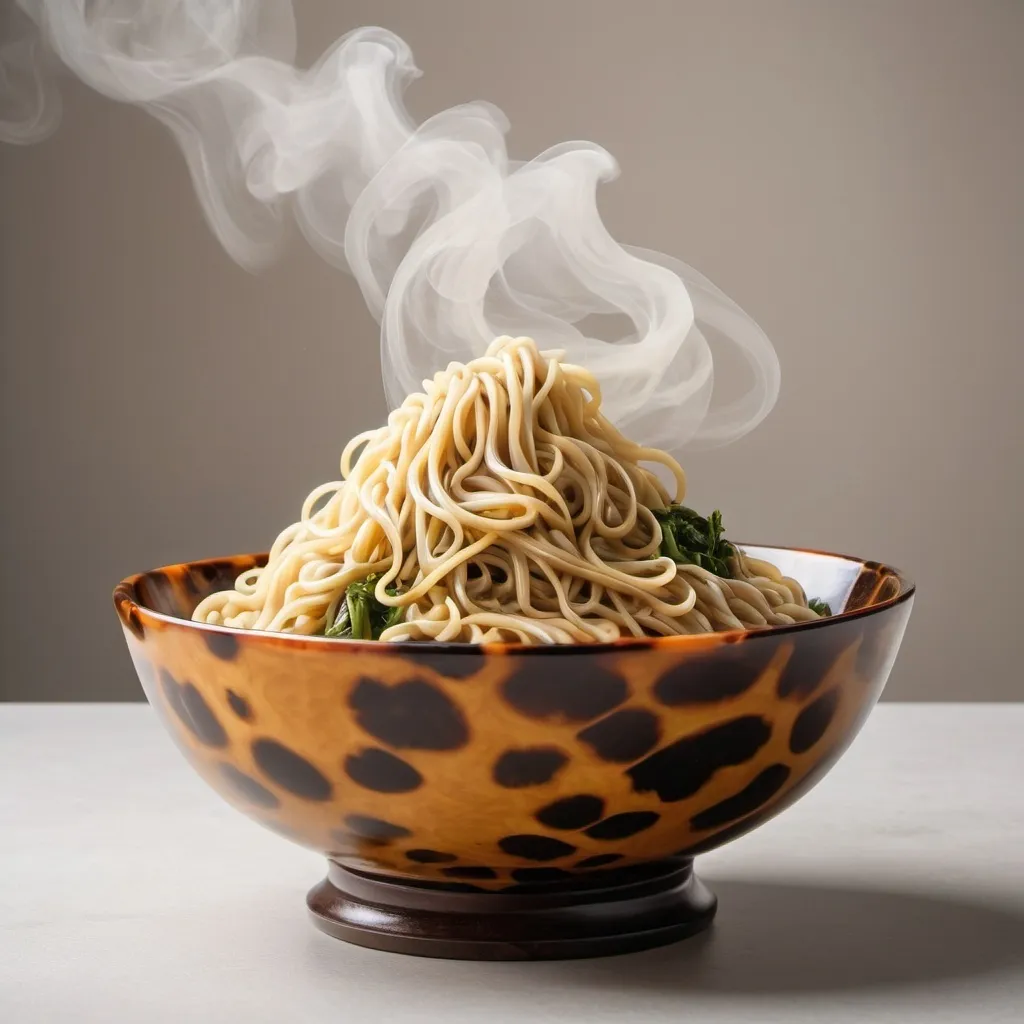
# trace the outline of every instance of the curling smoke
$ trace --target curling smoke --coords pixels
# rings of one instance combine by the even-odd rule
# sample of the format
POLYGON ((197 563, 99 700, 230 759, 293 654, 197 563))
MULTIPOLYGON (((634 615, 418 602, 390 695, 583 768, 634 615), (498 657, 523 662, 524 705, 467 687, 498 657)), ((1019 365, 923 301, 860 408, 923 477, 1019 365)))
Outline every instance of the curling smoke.
POLYGON ((381 328, 382 366, 387 398, 393 407, 448 361, 477 357, 496 334, 529 335, 591 369, 602 383, 606 413, 621 429, 646 443, 676 450, 686 441, 723 444, 753 429, 770 411, 779 390, 779 364, 768 338, 743 311, 691 267, 661 254, 622 246, 611 237, 597 212, 596 187, 619 173, 612 155, 590 142, 567 142, 524 162, 510 161, 505 147, 506 118, 486 102, 452 107, 417 125, 403 106, 403 91, 419 73, 406 43, 382 28, 362 28, 337 40, 311 69, 295 68, 295 27, 290 3, 241 0, 17 0, 25 30, 0 47, 0 139, 24 143, 39 140, 56 127, 60 111, 52 71, 61 64, 106 97, 142 106, 168 126, 183 151, 206 217, 228 252, 250 270, 273 259, 285 217, 293 214, 306 238, 324 258, 352 272, 381 328), (753 380, 734 401, 714 401, 711 339, 736 348, 753 380), (602 313, 633 328, 610 339, 588 334, 602 313))

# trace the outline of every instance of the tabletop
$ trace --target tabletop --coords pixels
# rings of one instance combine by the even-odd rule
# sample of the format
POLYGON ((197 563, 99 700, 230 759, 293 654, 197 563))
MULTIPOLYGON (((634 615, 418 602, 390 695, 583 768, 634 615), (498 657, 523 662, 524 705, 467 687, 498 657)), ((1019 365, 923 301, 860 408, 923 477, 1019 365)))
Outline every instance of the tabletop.
POLYGON ((104 1022, 289 1022, 539 1022, 816 1022, 986 1022, 1024 1020, 1024 705, 879 705, 849 752, 818 787, 774 821, 696 863, 721 900, 713 929, 672 947, 603 960, 538 963, 469 963, 409 958, 350 946, 316 931, 306 918, 305 891, 325 874, 323 860, 264 830, 221 802, 185 764, 147 705, 7 705, 0 705, 0 1019, 16 1024, 104 1022))

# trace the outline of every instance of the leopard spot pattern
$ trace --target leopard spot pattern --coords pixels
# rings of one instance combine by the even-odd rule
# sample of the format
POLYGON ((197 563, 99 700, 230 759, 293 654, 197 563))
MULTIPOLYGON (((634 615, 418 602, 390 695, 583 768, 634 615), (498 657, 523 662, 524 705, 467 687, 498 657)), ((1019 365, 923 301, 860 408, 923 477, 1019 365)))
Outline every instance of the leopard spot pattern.
MULTIPOLYGON (((430 652, 430 656, 317 643, 283 645, 274 637, 226 633, 214 643, 188 623, 168 642, 176 626, 148 620, 143 609, 138 631, 126 627, 133 658, 150 701, 164 714, 187 758, 227 799, 274 831, 358 869, 455 892, 523 891, 572 878, 630 871, 672 856, 689 857, 736 837, 796 799, 838 755, 878 689, 873 674, 890 663, 907 612, 886 622, 863 618, 816 630, 698 643, 677 651, 654 642, 633 653, 554 652, 492 655, 487 650, 430 652)), ((150 586, 168 595, 204 594, 235 579, 247 566, 228 561, 179 580, 171 571, 150 586)))

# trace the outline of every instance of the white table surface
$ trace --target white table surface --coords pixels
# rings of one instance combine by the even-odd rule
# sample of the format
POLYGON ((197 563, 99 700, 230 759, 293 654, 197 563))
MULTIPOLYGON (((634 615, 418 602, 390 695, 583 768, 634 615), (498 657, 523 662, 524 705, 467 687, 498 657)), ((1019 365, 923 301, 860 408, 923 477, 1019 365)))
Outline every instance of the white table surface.
POLYGON ((878 707, 856 743, 830 775, 795 807, 737 843, 697 860, 721 901, 713 930, 672 947, 612 959, 553 963, 466 963, 407 958, 350 946, 317 932, 305 917, 304 892, 323 875, 323 861, 253 824, 220 801, 185 764, 146 705, 0 705, 0 1020, 6 1024, 156 1022, 353 1022, 660 1022, 961 1022, 1024 1021, 1024 705, 889 705, 878 707))

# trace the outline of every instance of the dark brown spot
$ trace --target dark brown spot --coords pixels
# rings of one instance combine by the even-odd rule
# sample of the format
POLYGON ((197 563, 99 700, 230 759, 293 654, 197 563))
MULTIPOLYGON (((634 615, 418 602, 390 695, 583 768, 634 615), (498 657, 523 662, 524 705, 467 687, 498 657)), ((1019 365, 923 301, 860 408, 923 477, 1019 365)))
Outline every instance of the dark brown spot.
POLYGON ((578 739, 591 747, 597 756, 603 760, 615 763, 630 763, 647 754, 660 740, 660 723, 658 717, 649 710, 638 708, 627 708, 618 711, 595 723, 578 733, 578 739))
POLYGON ((750 689, 756 682, 769 663, 778 645, 764 638, 720 647, 711 652, 687 658, 661 676, 654 688, 655 697, 667 707, 712 703, 736 697, 750 689))
POLYGON ((843 610, 854 610, 862 608, 870 604, 878 586, 880 565, 874 562, 865 562, 852 588, 843 610))
POLYGON ((624 701, 629 693, 623 678, 589 660, 567 672, 556 657, 550 666, 533 657, 526 666, 504 681, 503 694, 508 703, 523 715, 535 719, 557 722, 582 723, 606 714, 624 701))
POLYGON ((252 716, 252 712, 251 707, 246 699, 229 688, 226 692, 229 705, 234 712, 240 719, 248 721, 252 716))
POLYGON ((589 857, 581 860, 574 865, 579 869, 590 869, 602 867, 613 863, 622 859, 622 854, 609 853, 589 857))
POLYGON ((145 639, 145 630, 129 588, 119 585, 115 590, 113 597, 118 615, 122 623, 135 637, 141 641, 145 639))
POLYGON ((771 729, 769 723, 759 716, 743 716, 683 738, 660 750, 627 770, 637 793, 655 792, 663 802, 679 801, 694 795, 720 768, 742 764, 751 759, 770 737, 771 729))
POLYGON ((460 679, 467 678, 477 673, 485 663, 485 656, 476 645, 467 644, 456 651, 444 653, 417 651, 415 659, 416 668, 422 665, 449 679, 460 679))
POLYGON ((279 806, 279 800, 273 793, 257 781, 231 764, 225 763, 220 766, 223 775, 235 791, 257 806, 272 809, 279 806))
POLYGON ((447 696, 434 686, 422 680, 413 680, 390 687, 365 677, 357 683, 349 699, 359 725, 372 736, 398 749, 453 750, 467 743, 469 732, 461 711, 447 696))
POLYGON ((410 860, 416 863, 425 864, 436 864, 451 863, 457 860, 456 856, 452 854, 428 849, 412 849, 405 852, 405 856, 410 860))
POLYGON ((570 872, 554 867, 528 867, 511 870, 511 877, 517 882, 524 884, 548 883, 563 880, 572 877, 570 872))
POLYGON ((789 747, 794 754, 800 754, 810 749, 820 740, 830 725, 838 705, 839 689, 833 688, 822 695, 800 712, 794 723, 790 734, 789 747))
POLYGON ((793 636, 794 650, 779 679, 777 686, 778 697, 785 699, 792 697, 803 698, 814 692, 822 682, 841 652, 849 637, 848 631, 841 627, 810 629, 793 636))
POLYGON ((548 827, 561 830, 574 830, 582 828, 598 820, 604 812, 604 800, 597 796, 582 794, 563 798, 547 805, 536 812, 536 819, 548 827))
POLYGON ((310 762, 275 740, 265 738, 255 740, 252 744, 252 752, 256 764, 265 775, 282 788, 295 795, 313 801, 326 801, 332 796, 332 783, 310 762))
POLYGON ((764 816, 756 813, 740 820, 677 852, 673 856, 688 859, 717 848, 736 838, 752 830, 764 816))
POLYGON ((201 592, 191 570, 188 566, 179 566, 175 576, 187 594, 192 598, 197 598, 201 592))
POLYGON ((504 837, 498 843, 499 847, 507 854, 527 860, 538 861, 549 861, 574 853, 577 848, 556 838, 540 835, 518 834, 504 837))
POLYGON ((497 878, 497 874, 493 869, 482 866, 456 866, 454 867, 444 868, 441 873, 447 877, 466 879, 475 879, 480 880, 497 878))
POLYGON ((127 625, 130 630, 138 639, 143 640, 145 637, 145 629, 143 624, 137 607, 133 605, 128 609, 125 620, 127 625))
POLYGON ((423 782, 423 777, 413 766, 390 752, 375 748, 369 748, 347 757, 344 764, 345 771, 351 779, 364 788, 383 793, 396 793, 407 792, 417 789, 423 782))
POLYGON ((230 661, 237 657, 239 646, 237 638, 228 632, 203 631, 202 635, 207 647, 215 657, 225 661, 230 661))
POLYGON ((222 575, 222 563, 216 562, 202 563, 197 566, 199 572, 207 583, 211 583, 216 580, 220 579, 222 575))
POLYGON ((720 827, 745 816, 753 812, 773 797, 784 784, 790 774, 790 769, 782 764, 775 764, 765 769, 742 790, 693 816, 690 823, 692 829, 699 831, 720 827))
POLYGON ((626 838, 647 829, 660 819, 658 812, 646 811, 620 813, 605 819, 585 830, 585 834, 591 838, 603 841, 626 838))
POLYGON ((409 836, 411 832, 406 828, 375 817, 352 814, 343 819, 345 826, 353 833, 361 838, 382 843, 409 836))
POLYGON ((505 751, 496 762, 493 769, 493 779, 500 786, 507 788, 520 788, 547 783, 567 762, 569 758, 561 751, 552 747, 536 747, 510 750, 505 751))
POLYGON ((198 740, 205 745, 217 748, 225 747, 228 742, 227 734, 201 694, 192 683, 179 684, 165 668, 160 673, 161 687, 168 705, 177 717, 198 740))
POLYGON ((173 590, 173 585, 170 576, 162 570, 154 570, 145 574, 143 581, 155 596, 159 598, 166 598, 173 590))

